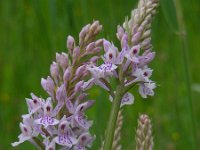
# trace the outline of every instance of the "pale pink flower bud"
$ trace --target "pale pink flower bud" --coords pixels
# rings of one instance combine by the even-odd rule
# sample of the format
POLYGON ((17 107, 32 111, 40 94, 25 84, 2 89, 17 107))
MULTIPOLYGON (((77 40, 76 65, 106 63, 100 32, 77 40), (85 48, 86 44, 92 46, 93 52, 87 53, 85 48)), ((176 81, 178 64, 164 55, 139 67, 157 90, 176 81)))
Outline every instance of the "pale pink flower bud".
POLYGON ((55 62, 53 62, 50 67, 50 71, 51 75, 54 79, 57 79, 59 76, 59 68, 57 63, 55 62))
POLYGON ((94 21, 90 28, 91 31, 95 31, 97 28, 98 30, 99 24, 100 26, 99 21, 94 21))
POLYGON ((73 53, 73 57, 72 55, 73 59, 74 63, 77 59, 78 58, 80 57, 80 48, 79 47, 75 47, 73 53))
POLYGON ((88 32, 91 25, 89 24, 85 26, 84 26, 79 34, 79 45, 82 45, 84 41, 85 37, 88 32))
POLYGON ((70 66, 69 66, 64 73, 63 79, 65 84, 65 86, 71 77, 72 71, 71 73, 72 69, 70 66))
POLYGON ((131 40, 131 42, 134 42, 132 43, 137 44, 139 40, 141 37, 141 32, 136 32, 138 33, 134 34, 131 40))
POLYGON ((90 60, 91 63, 95 63, 101 58, 98 56, 93 56, 90 60))
POLYGON ((52 78, 48 76, 47 79, 42 78, 41 80, 41 84, 43 88, 50 96, 54 97, 54 83, 52 79, 50 79, 52 78))
POLYGON ((151 44, 151 38, 149 38, 151 37, 147 38, 141 43, 141 47, 146 47, 151 44))
POLYGON ((126 33, 122 36, 121 43, 121 47, 126 50, 127 48, 128 50, 128 35, 126 33))
POLYGON ((66 89, 64 84, 63 84, 57 89, 56 94, 56 98, 58 101, 59 102, 64 102, 67 96, 66 89))
POLYGON ((132 29, 132 34, 136 34, 138 29, 138 25, 137 24, 133 26, 132 29))
POLYGON ((103 40, 104 51, 106 52, 110 49, 111 45, 111 43, 109 41, 105 40, 103 40))
POLYGON ((92 52, 93 53, 98 53, 103 49, 100 47, 95 47, 92 52))
POLYGON ((75 42, 73 37, 69 35, 67 38, 67 45, 66 45, 69 51, 72 52, 73 49, 75 45, 75 42))
POLYGON ((69 59, 67 54, 63 52, 64 53, 60 54, 56 53, 56 60, 57 62, 61 67, 64 71, 67 67, 69 62, 68 63, 69 59))
POLYGON ((83 66, 78 67, 76 71, 75 76, 77 76, 77 77, 81 75, 82 75, 82 73, 86 70, 86 66, 85 65, 81 65, 83 66))
POLYGON ((100 39, 95 42, 95 46, 98 46, 96 47, 101 46, 102 46, 103 42, 103 39, 100 39))
POLYGON ((84 81, 79 81, 75 86, 74 91, 75 93, 80 91, 84 83, 84 81))
POLYGON ((95 47, 95 42, 91 42, 93 43, 88 44, 86 48, 87 53, 88 52, 93 51, 93 50, 95 47))
POLYGON ((117 34, 116 35, 119 40, 121 40, 121 39, 124 34, 124 29, 120 26, 118 24, 117 30, 117 34))

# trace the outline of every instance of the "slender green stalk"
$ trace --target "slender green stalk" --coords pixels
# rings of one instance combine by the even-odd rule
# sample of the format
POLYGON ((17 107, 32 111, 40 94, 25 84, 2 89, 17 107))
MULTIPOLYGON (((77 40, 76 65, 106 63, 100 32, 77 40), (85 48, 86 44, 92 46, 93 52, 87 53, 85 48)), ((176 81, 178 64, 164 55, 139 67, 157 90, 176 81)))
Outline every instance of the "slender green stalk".
POLYGON ((187 38, 187 34, 184 21, 182 12, 181 8, 181 4, 179 0, 174 0, 174 2, 176 10, 177 19, 179 31, 178 35, 179 35, 180 40, 182 48, 183 58, 184 68, 186 81, 186 85, 188 98, 189 108, 191 120, 192 126, 193 141, 192 139, 193 143, 193 148, 196 149, 197 149, 197 142, 196 127, 194 115, 193 106, 191 90, 191 88, 190 73, 188 65, 189 63, 187 56, 188 47, 187 38))
POLYGON ((110 113, 108 125, 106 131, 105 141, 103 150, 111 150, 112 146, 113 140, 116 124, 118 113, 120 109, 121 100, 123 95, 123 87, 124 89, 123 85, 118 85, 116 91, 112 106, 111 113, 110 113))
POLYGON ((45 150, 45 146, 44 145, 38 138, 34 137, 32 138, 33 140, 41 150, 45 150))

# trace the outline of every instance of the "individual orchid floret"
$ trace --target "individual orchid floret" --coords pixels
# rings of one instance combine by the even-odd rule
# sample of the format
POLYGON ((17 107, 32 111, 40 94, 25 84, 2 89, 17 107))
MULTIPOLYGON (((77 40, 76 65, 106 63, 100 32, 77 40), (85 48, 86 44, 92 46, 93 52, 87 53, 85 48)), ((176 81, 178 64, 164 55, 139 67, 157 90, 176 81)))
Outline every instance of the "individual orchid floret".
POLYGON ((77 140, 74 135, 70 127, 69 126, 69 122, 67 120, 63 119, 62 120, 59 125, 58 128, 58 136, 53 139, 53 142, 54 140, 57 144, 71 148, 71 147, 77 143, 77 140))
POLYGON ((20 123, 20 128, 22 133, 18 136, 19 140, 20 141, 12 143, 12 146, 16 146, 24 142, 25 141, 30 140, 32 137, 32 128, 29 126, 22 123, 20 123))
POLYGON ((104 44, 104 49, 105 53, 103 59, 105 63, 119 64, 121 63, 119 59, 118 49, 115 47, 113 43, 112 44, 109 42, 105 40, 104 39, 103 46, 104 44))
MULTIPOLYGON (((125 105, 132 105, 134 102, 134 96, 130 93, 128 92, 124 94, 121 100, 121 104, 120 107, 123 107, 125 105)), ((109 98, 111 102, 113 102, 113 98, 110 96, 109 98)))
POLYGON ((55 88, 54 82, 50 76, 48 76, 47 79, 42 78, 41 80, 41 84, 44 90, 52 97, 54 97, 54 86, 55 88))
POLYGON ((91 127, 92 123, 92 121, 87 121, 87 119, 84 113, 85 111, 86 110, 91 107, 94 103, 95 102, 91 100, 89 101, 88 101, 78 105, 78 106, 75 107, 77 108, 73 107, 75 108, 74 111, 73 118, 74 118, 73 122, 74 121, 73 123, 77 124, 78 126, 86 130, 87 130, 91 127))
POLYGON ((84 133, 79 136, 77 145, 74 147, 74 150, 86 150, 88 146, 89 149, 90 148, 92 143, 95 139, 95 136, 91 136, 87 131, 86 133, 84 133))
POLYGON ((151 81, 149 79, 149 77, 151 77, 153 70, 149 68, 147 68, 141 69, 139 68, 135 70, 132 74, 132 75, 136 77, 135 81, 140 81, 147 82, 151 81))
POLYGON ((155 56, 155 52, 148 52, 148 53, 143 55, 139 57, 139 62, 138 67, 142 68, 143 67, 147 65, 153 60, 155 56))
POLYGON ((135 45, 137 46, 133 46, 125 55, 126 58, 132 62, 138 64, 139 62, 139 56, 138 58, 140 50, 140 45, 135 45))
POLYGON ((104 78, 109 76, 113 76, 114 74, 114 72, 117 67, 117 66, 111 63, 107 62, 108 63, 105 63, 101 65, 98 67, 94 66, 90 67, 88 67, 88 69, 91 73, 92 75, 95 79, 104 78))
POLYGON ((44 126, 46 128, 50 125, 55 125, 59 123, 59 120, 56 119, 52 117, 53 108, 52 103, 52 102, 51 98, 48 98, 45 103, 43 107, 43 116, 42 116, 38 119, 35 120, 36 125, 37 124, 40 124, 44 126))
POLYGON ((43 102, 41 98, 39 98, 32 93, 31 92, 32 99, 26 98, 26 102, 28 107, 29 114, 32 114, 39 110, 41 107, 42 109, 42 106, 44 102, 44 100, 43 102))
POLYGON ((153 88, 154 90, 156 88, 156 84, 154 83, 148 82, 150 83, 140 83, 139 87, 139 91, 140 95, 144 98, 147 98, 147 96, 153 96, 154 94, 153 88))

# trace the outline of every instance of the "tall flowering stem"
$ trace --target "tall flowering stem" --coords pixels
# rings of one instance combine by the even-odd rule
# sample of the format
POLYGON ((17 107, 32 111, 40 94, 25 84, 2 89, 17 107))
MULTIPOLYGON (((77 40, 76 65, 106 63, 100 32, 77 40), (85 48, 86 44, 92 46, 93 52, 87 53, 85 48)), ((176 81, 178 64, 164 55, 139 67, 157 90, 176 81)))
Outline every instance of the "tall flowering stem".
POLYGON ((122 27, 118 26, 117 36, 121 43, 121 47, 122 51, 120 53, 120 57, 122 59, 118 66, 118 76, 119 82, 114 95, 113 99, 113 103, 106 132, 106 134, 104 146, 104 150, 110 150, 112 147, 113 140, 117 117, 120 107, 124 102, 126 98, 130 101, 130 99, 133 99, 133 96, 126 93, 135 85, 139 85, 139 92, 143 98, 147 98, 148 95, 153 97, 154 93, 153 90, 156 86, 154 82, 149 79, 153 71, 149 68, 147 66, 151 61, 154 57, 155 53, 150 51, 152 51, 151 36, 150 38, 151 31, 151 27, 152 17, 155 15, 159 0, 140 0, 136 9, 132 11, 130 20, 127 19, 124 23, 122 27), (142 56, 139 55, 143 52, 142 56))
POLYGON ((114 134, 113 134, 115 130, 116 126, 116 122, 118 114, 118 112, 120 108, 121 101, 123 94, 122 92, 124 87, 122 86, 124 85, 119 85, 117 88, 115 96, 113 103, 112 108, 109 119, 108 126, 106 132, 106 136, 104 146, 104 150, 107 150, 112 148, 114 134))

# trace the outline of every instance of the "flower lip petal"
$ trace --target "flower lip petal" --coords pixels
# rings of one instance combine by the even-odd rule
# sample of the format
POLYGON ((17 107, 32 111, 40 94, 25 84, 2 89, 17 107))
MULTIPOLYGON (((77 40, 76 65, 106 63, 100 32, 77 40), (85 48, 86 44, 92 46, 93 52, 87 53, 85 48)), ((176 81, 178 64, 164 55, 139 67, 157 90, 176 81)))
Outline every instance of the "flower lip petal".
POLYGON ((61 135, 60 135, 54 138, 53 141, 54 141, 58 144, 64 146, 71 147, 77 143, 77 139, 73 138, 75 137, 70 137, 69 135, 65 134, 61 135))
POLYGON ((56 119, 52 117, 48 116, 43 116, 45 117, 42 117, 38 119, 37 118, 34 122, 37 124, 40 124, 44 126, 45 128, 49 126, 50 125, 55 125, 59 123, 59 120, 56 119))

